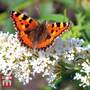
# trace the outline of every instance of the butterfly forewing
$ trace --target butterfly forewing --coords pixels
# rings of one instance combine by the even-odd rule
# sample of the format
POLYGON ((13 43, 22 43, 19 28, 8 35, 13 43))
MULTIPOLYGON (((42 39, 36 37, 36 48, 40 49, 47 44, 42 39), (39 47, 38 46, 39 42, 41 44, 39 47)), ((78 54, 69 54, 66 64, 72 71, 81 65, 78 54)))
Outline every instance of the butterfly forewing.
POLYGON ((37 27, 39 23, 35 20, 33 18, 29 17, 26 15, 25 14, 13 11, 11 13, 11 17, 13 20, 16 28, 21 31, 30 30, 31 30, 37 27))
POLYGON ((51 37, 55 38, 56 37, 60 35, 71 27, 71 23, 69 22, 60 22, 62 23, 58 22, 56 23, 54 23, 50 24, 50 22, 47 26, 48 30, 51 34, 51 37))

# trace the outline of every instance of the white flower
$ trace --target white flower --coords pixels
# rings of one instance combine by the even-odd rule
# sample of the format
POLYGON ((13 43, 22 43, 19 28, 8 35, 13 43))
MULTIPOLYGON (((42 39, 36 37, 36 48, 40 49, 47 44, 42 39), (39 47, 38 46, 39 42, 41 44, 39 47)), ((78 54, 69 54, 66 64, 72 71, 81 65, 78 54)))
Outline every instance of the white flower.
POLYGON ((30 80, 27 78, 30 78, 29 75, 31 72, 29 69, 28 58, 29 56, 30 58, 31 54, 27 48, 23 46, 21 46, 21 44, 17 37, 17 34, 15 35, 7 33, 4 33, 0 32, 0 72, 4 74, 5 75, 12 73, 16 76, 15 77, 21 80, 20 78, 25 79, 27 80, 25 81, 30 80), (23 60, 23 62, 21 61, 19 60, 23 60))
POLYGON ((33 71, 34 76, 36 72, 37 73, 41 73, 45 71, 45 69, 48 69, 49 67, 49 65, 54 65, 55 61, 53 60, 51 61, 49 57, 46 57, 44 53, 42 54, 40 50, 39 52, 39 57, 37 59, 33 59, 31 63, 33 71))
POLYGON ((89 60, 86 60, 86 62, 83 62, 82 65, 82 70, 81 68, 80 73, 76 73, 74 79, 82 81, 81 82, 79 85, 84 87, 89 86, 90 86, 90 64, 89 60), (81 74, 84 73, 86 75, 81 74))
POLYGON ((75 54, 74 56, 74 50, 72 48, 72 50, 65 52, 64 57, 67 59, 65 60, 71 61, 75 60, 74 59, 75 54))
MULTIPOLYGON (((83 41, 82 39, 76 39, 74 38, 66 40, 60 40, 62 39, 58 37, 53 44, 53 45, 46 49, 46 51, 40 50, 41 51, 35 50, 33 50, 24 46, 22 46, 20 41, 19 41, 17 37, 17 32, 15 35, 7 33, 4 33, 0 32, 0 72, 6 75, 11 73, 21 82, 23 82, 23 84, 29 83, 29 79, 30 80, 34 79, 30 76, 35 76, 36 73, 42 73, 42 77, 45 77, 48 82, 50 86, 55 87, 54 81, 57 79, 57 73, 55 73, 56 67, 59 61, 60 62, 62 60, 65 62, 63 63, 72 64, 73 62, 77 62, 78 56, 80 56, 80 58, 87 59, 87 56, 90 57, 89 53, 88 55, 84 52, 89 51, 90 53, 90 46, 86 47, 82 47, 83 41), (86 58, 83 58, 84 57, 86 58)), ((87 76, 88 77, 80 75, 82 74, 77 73, 76 72, 76 77, 75 75, 74 79, 79 80, 81 80, 82 83, 80 85, 84 87, 90 85, 90 67, 85 61, 82 65, 82 69, 80 71, 81 73, 84 72, 87 76)), ((90 64, 90 63, 88 60, 87 62, 90 64)), ((59 76, 60 78, 63 76, 59 76)), ((60 67, 60 69, 59 72, 61 69, 60 67)))
POLYGON ((88 76, 90 73, 90 63, 87 59, 87 63, 85 62, 83 62, 81 72, 85 72, 88 76))

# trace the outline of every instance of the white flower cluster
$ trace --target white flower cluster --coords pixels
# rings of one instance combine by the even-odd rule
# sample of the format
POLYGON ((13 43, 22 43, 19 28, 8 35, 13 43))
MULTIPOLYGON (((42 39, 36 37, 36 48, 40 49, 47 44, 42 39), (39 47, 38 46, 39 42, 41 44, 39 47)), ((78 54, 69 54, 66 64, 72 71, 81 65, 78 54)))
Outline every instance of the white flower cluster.
MULTIPOLYGON (((75 39, 76 38, 69 39, 65 41, 63 41, 59 38, 57 38, 53 45, 51 50, 55 51, 55 55, 54 53, 52 54, 58 57, 58 59, 56 61, 55 65, 54 65, 54 69, 51 69, 54 71, 56 69, 57 71, 57 68, 55 68, 56 64, 57 66, 59 61, 60 62, 61 60, 65 61, 63 62, 66 63, 70 65, 75 64, 77 64, 77 66, 80 65, 78 66, 82 67, 79 71, 83 73, 85 73, 85 74, 83 77, 82 74, 76 73, 75 77, 74 78, 75 80, 79 80, 83 83, 80 83, 80 86, 87 87, 85 86, 90 86, 90 62, 89 60, 87 61, 84 59, 90 59, 90 45, 89 45, 86 47, 82 47, 82 46, 84 42, 82 39, 77 39, 79 38, 75 39), (83 63, 82 64, 78 63, 76 63, 80 60, 78 59, 82 60, 83 63)), ((48 80, 50 84, 51 85, 55 87, 53 83, 52 83, 57 77, 56 75, 58 74, 54 72, 52 73, 49 74, 50 76, 48 80), (53 76, 53 80, 52 78, 53 76), (51 75, 52 74, 54 75, 51 75)), ((67 68, 67 65, 66 67, 67 69, 71 69, 69 68, 71 67, 67 68)), ((58 68, 61 69, 61 67, 58 68)), ((61 73, 59 72, 58 72, 59 74, 61 73)), ((60 75, 59 77, 61 77, 60 75)))
POLYGON ((49 59, 51 58, 46 56, 44 51, 38 51, 38 58, 37 59, 33 58, 31 62, 32 67, 33 71, 33 75, 35 75, 35 73, 45 73, 42 75, 48 75, 49 73, 48 74, 49 71, 48 70, 52 68, 50 68, 51 64, 53 67, 55 63, 55 60, 50 61, 52 60, 49 59))
POLYGON ((86 62, 83 62, 81 66, 82 66, 82 67, 79 73, 76 73, 74 79, 76 80, 80 80, 81 84, 80 82, 79 86, 87 87, 85 86, 90 86, 90 62, 87 58, 86 62), (83 74, 84 72, 84 76, 83 74))
MULTIPOLYGON (((89 46, 86 48, 81 47, 83 43, 83 40, 81 39, 76 39, 74 38, 66 40, 67 41, 62 40, 58 37, 55 41, 52 46, 46 49, 46 51, 40 50, 41 51, 35 50, 33 50, 22 45, 21 44, 17 37, 17 32, 15 35, 7 33, 4 33, 0 32, 0 73, 2 73, 6 75, 8 74, 12 74, 20 81, 24 83, 24 84, 29 83, 29 79, 30 81, 34 75, 35 76, 36 73, 42 73, 42 77, 46 77, 46 79, 51 86, 55 87, 54 82, 57 77, 57 75, 59 75, 61 74, 55 71, 57 71, 55 66, 59 65, 58 63, 63 60, 65 63, 70 64, 71 64, 76 61, 81 57, 82 59, 82 55, 84 58, 84 52, 83 54, 82 50, 85 51, 90 50, 89 46)), ((84 63, 82 64, 82 68, 83 67, 81 71, 86 73, 89 77, 90 71, 89 73, 90 69, 88 69, 88 66, 83 65, 84 63), (85 72, 86 70, 87 72, 87 73, 85 72)), ((61 68, 57 68, 59 69, 57 70, 61 72, 61 68)), ((87 86, 89 86, 90 84, 90 80, 88 80, 89 82, 87 86)), ((77 79, 78 80, 76 76, 77 76, 76 74, 75 79, 77 79)), ((61 76, 58 77, 61 78, 61 76)), ((82 81, 83 83, 84 83, 84 81, 82 81)), ((85 56, 86 58, 86 53, 85 56)), ((88 54, 87 57, 89 56, 88 54)), ((81 81, 80 77, 79 78, 81 81)))
POLYGON ((51 60, 50 61, 50 57, 47 57, 46 53, 43 51, 32 50, 26 47, 21 45, 21 43, 18 39, 17 32, 15 35, 7 33, 0 32, 0 73, 3 73, 4 75, 8 75, 12 74, 20 81, 24 83, 25 84, 30 82, 28 81, 32 79, 32 74, 33 76, 37 73, 43 73, 42 77, 43 75, 43 77, 49 75, 49 73, 51 69, 51 67, 53 67, 55 63, 55 61, 57 57, 55 59, 55 56, 50 55, 54 58, 51 60))
POLYGON ((32 55, 29 51, 28 49, 23 46, 21 46, 21 44, 17 38, 17 34, 14 35, 12 34, 0 32, 0 72, 4 74, 5 75, 9 75, 7 74, 11 75, 9 74, 14 74, 16 78, 17 78, 21 81, 25 80, 24 79, 28 82, 28 81, 30 77, 29 78, 29 73, 31 72, 29 68, 28 59, 31 55, 32 57, 32 55))

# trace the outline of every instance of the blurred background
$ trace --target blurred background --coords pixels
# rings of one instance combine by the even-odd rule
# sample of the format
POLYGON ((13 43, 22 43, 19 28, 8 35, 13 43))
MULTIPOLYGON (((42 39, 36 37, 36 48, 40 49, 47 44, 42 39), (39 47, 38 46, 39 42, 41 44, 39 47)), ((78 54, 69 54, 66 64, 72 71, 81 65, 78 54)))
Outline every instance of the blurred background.
MULTIPOLYGON (((64 39, 66 38, 70 38, 74 37, 77 38, 81 38, 85 40, 86 41, 85 44, 86 45, 90 43, 90 0, 0 0, 0 31, 6 32, 15 33, 15 30, 12 24, 12 22, 10 18, 10 11, 14 10, 15 11, 24 12, 28 14, 30 16, 40 21, 41 22, 45 20, 50 21, 61 22, 72 21, 74 25, 71 31, 64 34, 62 38, 64 39)), ((42 75, 36 75, 36 77, 28 84, 24 86, 16 79, 14 80, 14 84, 12 88, 8 89, 9 88, 3 88, 0 90, 54 90, 53 88, 49 87, 48 86, 46 81, 40 76, 42 75)), ((58 81, 57 84, 57 90, 90 90, 90 88, 86 88, 78 87, 78 85, 73 82, 69 77, 68 75, 63 81, 58 81)))

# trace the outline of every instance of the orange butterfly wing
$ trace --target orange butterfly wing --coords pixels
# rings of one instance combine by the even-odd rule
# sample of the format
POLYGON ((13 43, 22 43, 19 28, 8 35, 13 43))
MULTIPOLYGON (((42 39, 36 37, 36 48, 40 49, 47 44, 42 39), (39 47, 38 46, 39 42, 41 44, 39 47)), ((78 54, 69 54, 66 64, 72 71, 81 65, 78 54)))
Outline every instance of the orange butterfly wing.
MULTIPOLYGON (((25 15, 25 14, 13 11, 12 10, 11 17, 13 19, 15 26, 19 32, 19 37, 22 41, 22 42, 31 48, 33 48, 33 44, 28 34, 25 33, 25 31, 28 31, 36 29, 39 25, 39 23, 35 20, 32 18, 25 15)), ((56 37, 63 33, 64 32, 71 27, 71 23, 67 22, 68 23, 51 23, 45 24, 46 29, 47 28, 49 34, 50 32, 50 36, 46 38, 46 39, 41 41, 41 42, 36 44, 35 47, 36 48, 38 49, 45 48, 51 44, 52 44, 52 43, 56 37)), ((38 33, 33 33, 36 34, 38 33)))
POLYGON ((18 36, 19 34, 19 38, 23 43, 32 48, 32 43, 30 39, 27 34, 26 35, 24 31, 29 31, 35 29, 39 24, 39 22, 38 22, 32 18, 27 16, 26 14, 25 16, 25 14, 14 11, 12 11, 10 16, 11 16, 12 19, 15 26, 15 29, 20 32, 19 33, 18 36))
POLYGON ((25 14, 13 11, 11 13, 11 17, 13 20, 16 28, 21 31, 25 31, 30 29, 31 30, 37 27, 39 23, 35 20, 32 18, 25 15, 25 14))
POLYGON ((55 38, 60 35, 67 30, 70 29, 71 25, 72 27, 72 23, 70 22, 63 23, 62 21, 62 23, 58 23, 48 24, 46 26, 48 30, 49 34, 50 32, 51 37, 50 37, 38 44, 37 45, 36 47, 39 48, 45 48, 50 45, 51 45, 55 38))

